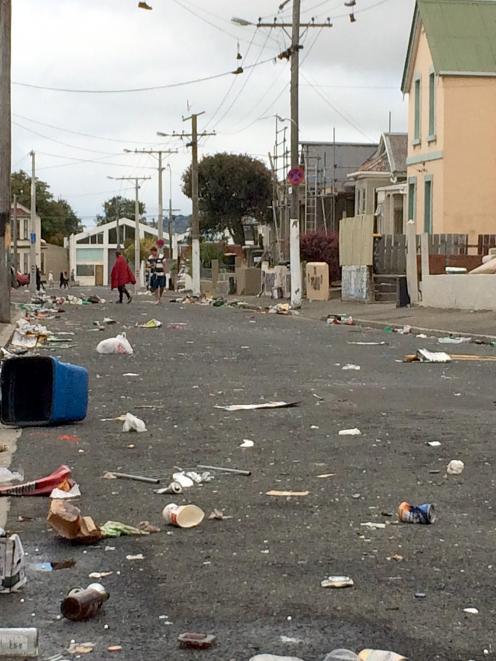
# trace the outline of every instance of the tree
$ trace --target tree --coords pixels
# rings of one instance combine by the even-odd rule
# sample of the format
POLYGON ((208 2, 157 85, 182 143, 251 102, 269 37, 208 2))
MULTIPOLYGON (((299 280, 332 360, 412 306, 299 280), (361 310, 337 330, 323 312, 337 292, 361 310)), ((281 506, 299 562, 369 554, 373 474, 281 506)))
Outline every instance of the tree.
MULTIPOLYGON (((205 156, 199 164, 199 189, 200 227, 203 233, 229 232, 236 244, 244 245, 244 235, 242 223, 243 217, 249 216, 260 221, 269 221, 268 207, 272 198, 272 177, 264 163, 247 155, 239 154, 218 153, 212 156, 205 156)), ((183 173, 183 191, 186 196, 191 198, 191 166, 183 173)))
MULTIPOLYGON (((114 222, 117 218, 121 218, 125 217, 131 219, 135 219, 135 201, 118 195, 111 198, 103 203, 104 215, 96 215, 97 225, 101 225, 110 222, 114 222)), ((140 219, 146 212, 146 208, 144 202, 139 202, 139 207, 140 219)))
MULTIPOLYGON (((53 196, 47 183, 37 178, 36 183, 36 210, 41 219, 41 237, 50 243, 62 245, 65 237, 82 230, 81 222, 68 202, 60 197, 57 201, 53 196)), ((31 177, 25 172, 21 170, 11 174, 11 195, 17 195, 18 202, 29 209, 31 204, 31 177)))

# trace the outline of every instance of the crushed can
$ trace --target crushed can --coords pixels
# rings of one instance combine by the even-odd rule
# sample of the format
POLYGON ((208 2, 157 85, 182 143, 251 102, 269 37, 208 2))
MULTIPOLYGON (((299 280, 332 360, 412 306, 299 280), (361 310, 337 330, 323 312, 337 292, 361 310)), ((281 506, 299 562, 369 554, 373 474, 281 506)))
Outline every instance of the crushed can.
POLYGON ((401 522, 420 524, 433 524, 436 518, 434 505, 430 504, 423 504, 415 506, 407 502, 402 502, 398 508, 398 518, 401 522))

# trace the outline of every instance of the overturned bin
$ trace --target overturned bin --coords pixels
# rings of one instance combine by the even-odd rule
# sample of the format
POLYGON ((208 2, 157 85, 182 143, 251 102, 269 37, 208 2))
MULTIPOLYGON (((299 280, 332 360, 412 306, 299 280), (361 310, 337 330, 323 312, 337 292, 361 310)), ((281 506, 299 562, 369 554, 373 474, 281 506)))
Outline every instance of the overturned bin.
POLYGON ((82 367, 62 362, 52 357, 29 356, 9 359, 3 363, 0 379, 1 400, 0 419, 3 424, 21 427, 64 424, 83 420, 86 416, 88 403, 88 371, 82 367))

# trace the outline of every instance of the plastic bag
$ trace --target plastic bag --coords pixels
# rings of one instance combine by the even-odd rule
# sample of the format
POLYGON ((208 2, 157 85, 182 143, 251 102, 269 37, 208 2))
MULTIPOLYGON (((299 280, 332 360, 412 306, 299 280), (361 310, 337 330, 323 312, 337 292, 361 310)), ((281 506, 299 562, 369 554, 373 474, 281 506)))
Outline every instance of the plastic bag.
POLYGON ((125 332, 113 338, 110 338, 103 340, 98 344, 96 349, 98 353, 103 354, 112 354, 116 353, 123 354, 133 354, 133 349, 127 338, 125 332))
POLYGON ((124 421, 123 428, 123 432, 128 432, 135 431, 139 433, 146 432, 147 430, 144 421, 129 413, 127 413, 124 421))

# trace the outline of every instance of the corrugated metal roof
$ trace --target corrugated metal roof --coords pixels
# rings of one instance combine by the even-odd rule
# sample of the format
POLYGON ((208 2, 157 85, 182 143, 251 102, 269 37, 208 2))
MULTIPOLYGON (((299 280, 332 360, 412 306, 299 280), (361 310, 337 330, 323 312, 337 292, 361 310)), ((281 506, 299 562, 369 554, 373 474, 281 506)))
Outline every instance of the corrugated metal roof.
POLYGON ((417 0, 413 21, 401 88, 404 93, 408 92, 412 73, 411 68, 420 29, 420 22, 424 26, 436 73, 454 73, 469 75, 479 74, 496 75, 496 0, 417 0))
POLYGON ((467 72, 496 73, 496 0, 418 0, 420 14, 426 33, 436 72, 467 72))

